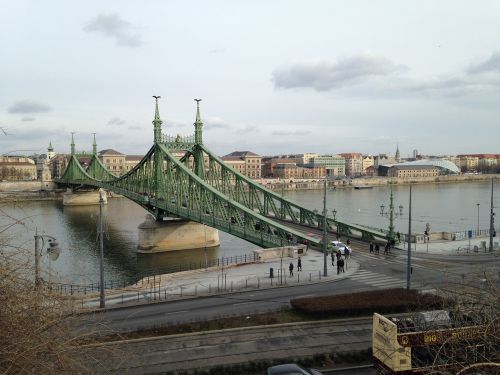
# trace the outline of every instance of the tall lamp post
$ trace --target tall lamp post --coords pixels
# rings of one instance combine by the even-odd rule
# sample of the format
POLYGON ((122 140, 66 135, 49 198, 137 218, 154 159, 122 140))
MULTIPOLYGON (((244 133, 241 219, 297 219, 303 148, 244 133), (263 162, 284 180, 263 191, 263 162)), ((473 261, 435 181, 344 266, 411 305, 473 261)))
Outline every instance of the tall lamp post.
POLYGON ((39 235, 37 229, 34 236, 35 242, 35 289, 39 288, 41 282, 40 273, 40 259, 42 255, 45 242, 44 242, 47 238, 49 246, 47 249, 47 253, 55 258, 54 261, 58 257, 60 250, 59 246, 55 237, 48 235, 39 235))
POLYGON ((327 182, 327 178, 325 175, 324 187, 323 208, 323 236, 322 243, 324 259, 324 277, 328 276, 327 275, 327 221, 326 217, 327 213, 326 204, 326 198, 327 182))
POLYGON ((399 212, 394 212, 393 195, 393 190, 391 185, 390 197, 389 212, 385 212, 385 205, 380 205, 380 210, 381 208, 380 215, 382 216, 389 217, 389 231, 388 235, 390 239, 394 240, 394 218, 398 217, 403 215, 403 205, 399 205, 399 212))
POLYGON ((476 203, 477 207, 477 236, 479 236, 480 228, 479 220, 480 214, 480 203, 476 203))
POLYGON ((490 220, 489 247, 489 251, 493 253, 493 237, 496 236, 494 224, 494 217, 495 213, 493 211, 493 193, 494 181, 492 177, 491 184, 491 193, 490 214, 490 220))
POLYGON ((412 197, 412 186, 410 183, 409 198, 409 204, 408 225, 408 247, 407 252, 408 250, 407 263, 407 290, 411 290, 411 219, 412 197))
POLYGON ((100 189, 99 194, 99 232, 100 254, 100 309, 105 307, 104 274, 104 261, 103 238, 103 213, 102 213, 104 201, 102 196, 102 192, 100 189))
POLYGON ((336 235, 338 241, 340 235, 339 230, 340 232, 340 227, 337 221, 336 220, 337 211, 334 207, 334 209, 332 209, 332 216, 334 221, 336 225, 336 235))

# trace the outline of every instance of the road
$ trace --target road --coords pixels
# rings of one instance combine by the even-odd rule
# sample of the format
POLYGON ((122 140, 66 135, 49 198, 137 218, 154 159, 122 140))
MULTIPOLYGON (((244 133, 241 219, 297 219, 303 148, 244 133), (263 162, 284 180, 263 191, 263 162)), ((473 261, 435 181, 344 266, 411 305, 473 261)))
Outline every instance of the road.
MULTIPOLYGON (((324 295, 331 295, 395 287, 406 287, 406 257, 400 252, 387 255, 378 255, 370 254, 364 249, 367 245, 356 241, 353 242, 354 256, 361 266, 359 271, 350 278, 339 281, 272 289, 256 290, 231 294, 213 296, 120 308, 88 315, 88 327, 92 327, 94 322, 102 323, 100 331, 104 325, 114 332, 121 332, 172 324, 215 319, 227 316, 249 315, 279 310, 284 307, 289 307, 289 301, 294 298, 324 295)), ((479 287, 479 275, 498 273, 497 258, 492 255, 483 255, 479 257, 445 257, 431 254, 419 253, 413 260, 412 286, 421 289, 431 289, 448 285, 470 285, 479 287)))

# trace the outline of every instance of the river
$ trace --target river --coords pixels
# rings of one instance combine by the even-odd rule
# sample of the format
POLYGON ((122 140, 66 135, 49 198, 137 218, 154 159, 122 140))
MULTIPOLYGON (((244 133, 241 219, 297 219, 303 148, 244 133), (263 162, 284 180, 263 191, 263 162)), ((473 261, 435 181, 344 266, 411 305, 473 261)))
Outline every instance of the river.
MULTIPOLYGON (((0 230, 15 219, 19 223, 2 232, 1 236, 9 235, 9 250, 14 248, 30 262, 34 253, 34 231, 56 237, 62 250, 58 259, 52 262, 44 255, 41 267, 44 274, 50 273, 53 281, 84 284, 97 282, 99 278, 99 244, 97 234, 99 206, 73 207, 63 207, 62 201, 27 201, 23 202, 5 202, 0 205, 0 230)), ((112 198, 104 208, 105 247, 105 274, 107 280, 128 281, 133 280, 140 274, 148 270, 192 262, 205 263, 205 249, 157 254, 136 254, 138 232, 137 227, 144 219, 146 211, 134 203, 124 198, 112 198)), ((423 233, 428 222, 432 231, 462 231, 478 228, 478 202, 479 204, 479 225, 481 229, 489 228, 490 193, 491 183, 483 182, 414 185, 412 193, 412 232, 423 233)), ((337 218, 350 222, 386 229, 389 222, 387 218, 380 215, 380 205, 384 204, 388 211, 390 189, 385 186, 362 190, 348 189, 327 190, 327 209, 330 216, 333 209, 337 210, 337 218)), ((220 231, 221 247, 207 250, 206 256, 210 259, 250 253, 256 246, 220 231)), ((395 229, 405 234, 408 228, 409 186, 393 186, 395 212, 399 210, 398 205, 403 205, 403 215, 395 220, 395 229)), ((286 197, 311 209, 323 210, 323 191, 305 191, 285 191, 286 197)), ((500 185, 494 187, 494 207, 500 206, 500 185)))

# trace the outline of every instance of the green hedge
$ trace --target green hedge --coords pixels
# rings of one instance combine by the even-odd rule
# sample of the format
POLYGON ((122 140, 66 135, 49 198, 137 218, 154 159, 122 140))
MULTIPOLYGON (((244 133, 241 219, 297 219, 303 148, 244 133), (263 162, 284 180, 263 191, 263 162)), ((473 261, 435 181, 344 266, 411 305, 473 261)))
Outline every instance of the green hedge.
POLYGON ((417 309, 434 309, 441 308, 450 303, 437 295, 429 294, 422 294, 415 290, 410 290, 399 288, 335 295, 293 299, 291 302, 292 307, 298 311, 304 314, 317 317, 332 317, 362 315, 369 315, 375 312, 382 313, 396 313, 400 312, 413 311, 417 309))

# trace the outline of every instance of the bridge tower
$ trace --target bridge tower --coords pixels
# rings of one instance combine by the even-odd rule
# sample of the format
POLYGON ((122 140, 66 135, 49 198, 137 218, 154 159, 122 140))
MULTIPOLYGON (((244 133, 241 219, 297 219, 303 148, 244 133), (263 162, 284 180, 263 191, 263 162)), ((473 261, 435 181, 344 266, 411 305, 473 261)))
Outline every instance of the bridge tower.
MULTIPOLYGON (((161 137, 161 131, 162 121, 160 117, 159 110, 159 100, 162 96, 153 96, 155 99, 155 114, 154 119, 152 123, 154 127, 154 146, 155 148, 153 166, 154 170, 154 174, 155 178, 152 182, 153 186, 154 195, 157 200, 160 196, 160 190, 161 182, 163 178, 163 158, 160 156, 162 155, 159 149, 159 146, 162 141, 161 137)), ((155 211, 156 220, 161 220, 161 215, 162 213, 157 207, 155 211)))

